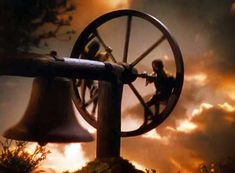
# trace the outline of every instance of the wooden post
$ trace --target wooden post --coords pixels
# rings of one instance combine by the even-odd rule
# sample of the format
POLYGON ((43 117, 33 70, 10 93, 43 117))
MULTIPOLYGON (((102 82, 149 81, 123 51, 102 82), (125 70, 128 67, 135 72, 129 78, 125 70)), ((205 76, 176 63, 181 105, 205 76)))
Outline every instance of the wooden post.
POLYGON ((120 157, 120 142, 121 120, 121 103, 123 84, 122 84, 118 82, 112 82, 100 81, 99 84, 99 90, 98 111, 98 118, 97 139, 97 151, 96 156, 99 160, 101 158, 120 157))

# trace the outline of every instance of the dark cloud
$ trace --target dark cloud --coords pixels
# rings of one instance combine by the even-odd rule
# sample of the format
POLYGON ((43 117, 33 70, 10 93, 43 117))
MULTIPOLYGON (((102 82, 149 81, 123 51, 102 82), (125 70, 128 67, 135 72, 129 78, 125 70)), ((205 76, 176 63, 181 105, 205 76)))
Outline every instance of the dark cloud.
POLYGON ((199 164, 204 162, 209 163, 216 162, 234 154, 235 154, 234 150, 233 150, 235 142, 234 143, 235 133, 234 135, 235 127, 235 111, 229 112, 225 109, 220 106, 215 106, 211 108, 203 108, 200 113, 193 118, 191 122, 196 124, 199 127, 197 129, 191 132, 187 133, 185 132, 171 131, 166 135, 162 135, 162 140, 140 137, 123 139, 122 147, 123 155, 130 159, 142 164, 147 168, 154 168, 163 173, 171 172, 175 172, 179 170, 183 172, 186 170, 194 172, 198 171, 199 164), (164 142, 164 137, 169 139, 167 142, 164 142), (232 119, 229 120, 224 117, 228 116, 232 119))
MULTIPOLYGON (((169 132, 165 131, 165 130, 167 126, 173 127, 175 128, 179 120, 185 119, 188 115, 187 111, 191 108, 196 106, 198 105, 205 100, 208 95, 214 95, 213 91, 210 91, 213 93, 211 93, 206 90, 207 86, 204 86, 204 90, 201 90, 201 86, 200 83, 198 84, 194 81, 189 81, 185 80, 181 96, 176 106, 170 116, 158 127, 157 128, 158 132, 162 134, 167 133, 169 132), (202 92, 205 90, 206 94, 202 92)), ((143 119, 143 106, 139 103, 134 106, 130 108, 125 110, 123 113, 124 118, 127 115, 135 119, 143 119)), ((147 100, 152 97, 150 96, 152 95, 148 95, 143 98, 147 100)))
POLYGON ((206 161, 210 162, 214 162, 235 154, 234 149, 235 141, 233 140, 235 137, 234 130, 235 132, 235 111, 229 112, 216 105, 214 108, 204 109, 200 115, 196 116, 192 120, 199 128, 189 135, 179 134, 176 138, 177 142, 178 142, 183 146, 195 152, 201 158, 206 161), (226 117, 230 117, 232 119, 226 119, 226 117))
POLYGON ((181 48, 184 56, 190 55, 190 56, 194 55, 196 57, 201 56, 205 52, 209 50, 213 50, 215 57, 208 62, 207 67, 210 68, 215 68, 222 73, 234 73, 235 58, 235 48, 234 50, 235 40, 234 34, 235 28, 235 16, 231 9, 234 2, 233 0, 222 1, 218 0, 189 0, 191 1, 183 0, 178 0, 174 1, 168 0, 158 0, 154 1, 152 0, 138 1, 138 0, 133 2, 132 6, 138 9, 149 13, 153 15, 163 21, 169 28, 178 41, 181 48))

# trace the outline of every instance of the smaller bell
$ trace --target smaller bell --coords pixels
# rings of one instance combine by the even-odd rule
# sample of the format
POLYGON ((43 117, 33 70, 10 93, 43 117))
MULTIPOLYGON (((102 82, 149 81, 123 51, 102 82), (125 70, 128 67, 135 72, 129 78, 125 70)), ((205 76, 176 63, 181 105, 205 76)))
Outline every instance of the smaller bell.
POLYGON ((73 109, 71 97, 72 89, 72 85, 70 80, 66 78, 57 77, 53 78, 45 78, 39 77, 34 79, 33 84, 30 101, 23 117, 16 125, 6 131, 3 136, 7 138, 26 141, 34 141, 40 144, 45 144, 49 142, 57 143, 80 142, 88 142, 93 140, 93 138, 89 132, 83 128, 81 126, 78 122, 73 109))

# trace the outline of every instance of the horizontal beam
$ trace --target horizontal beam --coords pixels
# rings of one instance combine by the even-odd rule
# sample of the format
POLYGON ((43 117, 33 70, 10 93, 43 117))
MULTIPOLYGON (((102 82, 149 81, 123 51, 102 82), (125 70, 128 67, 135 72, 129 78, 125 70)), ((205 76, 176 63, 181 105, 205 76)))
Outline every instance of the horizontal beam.
POLYGON ((66 58, 56 59, 48 55, 32 54, 22 54, 15 56, 9 56, 6 58, 2 58, 0 54, 0 75, 17 76, 32 77, 43 76, 47 77, 48 76, 57 76, 71 78, 80 78, 96 80, 112 81, 118 78, 120 79, 124 77, 123 76, 125 68, 121 65, 96 61, 86 60, 87 59, 66 58))

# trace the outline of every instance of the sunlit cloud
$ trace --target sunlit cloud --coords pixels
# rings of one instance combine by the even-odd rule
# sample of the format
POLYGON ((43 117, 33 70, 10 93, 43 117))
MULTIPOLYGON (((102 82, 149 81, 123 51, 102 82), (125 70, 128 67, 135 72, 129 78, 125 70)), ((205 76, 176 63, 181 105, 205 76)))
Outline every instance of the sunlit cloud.
POLYGON ((176 129, 177 131, 182 132, 189 133, 197 128, 197 125, 187 120, 183 120, 185 121, 181 121, 176 129))
POLYGON ((131 162, 135 167, 137 169, 141 170, 145 170, 145 167, 142 165, 134 161, 131 161, 131 162))
POLYGON ((142 121, 138 119, 134 119, 130 116, 126 116, 128 117, 125 117, 122 119, 121 128, 123 131, 129 131, 134 130, 140 127, 142 122, 140 122, 142 121))
POLYGON ((225 122, 232 123, 235 121, 235 117, 232 113, 231 115, 230 113, 235 112, 235 106, 233 106, 230 104, 226 102, 222 104, 219 104, 217 105, 225 111, 229 113, 227 114, 224 115, 224 119, 227 121, 225 122))
POLYGON ((226 111, 229 112, 234 112, 235 110, 235 106, 230 105, 230 104, 226 102, 222 104, 218 104, 219 106, 220 107, 226 111))
POLYGON ((113 8, 120 8, 129 7, 130 1, 131 0, 105 0, 104 3, 105 3, 109 6, 113 8))
POLYGON ((207 78, 207 75, 204 73, 199 73, 197 74, 187 75, 185 76, 185 80, 190 82, 194 82, 199 85, 204 85, 207 78))
MULTIPOLYGON (((157 131, 158 130, 154 129, 142 135, 143 139, 144 138, 155 140, 158 142, 160 142, 165 145, 167 145, 169 143, 170 137, 171 136, 165 135, 161 136, 157 131)), ((174 130, 175 132, 175 129, 174 130)))
POLYGON ((51 152, 47 157, 47 158, 44 162, 44 166, 49 167, 56 167, 56 171, 59 172, 66 171, 66 170, 70 171, 74 171, 79 169, 86 165, 89 159, 85 158, 84 152, 82 148, 81 144, 68 144, 64 146, 64 151, 63 153, 58 151, 56 146, 54 144, 50 144, 49 143, 48 148, 51 152))
POLYGON ((192 112, 192 116, 195 116, 199 114, 205 109, 209 109, 213 107, 213 105, 208 103, 203 103, 198 107, 200 108, 195 108, 192 112))
POLYGON ((192 110, 191 116, 187 116, 189 117, 183 120, 180 120, 178 123, 178 127, 177 125, 176 129, 178 132, 182 132, 189 133, 193 131, 198 127, 197 124, 196 124, 191 121, 193 117, 194 117, 201 114, 204 110, 209 109, 213 107, 213 105, 208 103, 201 103, 199 107, 200 108, 196 108, 192 110))
POLYGON ((98 17, 108 12, 109 12, 120 9, 126 9, 130 7, 131 0, 101 0, 97 1, 93 0, 84 0, 76 1, 74 0, 75 4, 77 5, 77 9, 75 13, 74 12, 74 17, 73 24, 75 28, 82 28, 89 24, 90 22, 94 20, 98 17))
POLYGON ((25 151, 31 154, 33 154, 36 148, 37 144, 38 143, 29 143, 31 144, 26 147, 28 148, 25 148, 25 151))
POLYGON ((143 135, 141 135, 145 138, 157 139, 158 140, 162 139, 160 135, 159 135, 155 129, 153 130, 152 130, 148 132, 143 135))

